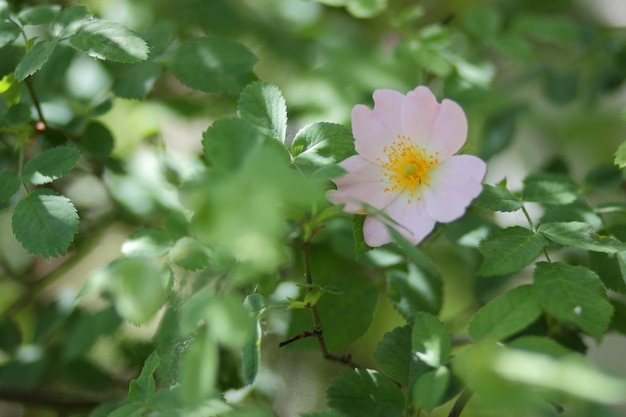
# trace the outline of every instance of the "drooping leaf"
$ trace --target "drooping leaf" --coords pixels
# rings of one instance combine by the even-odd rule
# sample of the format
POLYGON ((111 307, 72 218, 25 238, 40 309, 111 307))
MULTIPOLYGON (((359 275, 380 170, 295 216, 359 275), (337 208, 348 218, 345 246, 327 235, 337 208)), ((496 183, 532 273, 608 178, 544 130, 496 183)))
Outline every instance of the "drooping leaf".
POLYGON ((87 8, 82 5, 73 5, 62 10, 54 20, 50 27, 50 33, 56 37, 67 37, 73 35, 89 18, 90 14, 87 8))
POLYGON ((26 164, 22 173, 22 179, 27 182, 37 185, 49 183, 69 172, 78 162, 80 158, 80 152, 75 148, 71 146, 59 146, 43 152, 32 159, 26 164))
POLYGON ((589 256, 590 269, 597 273, 605 286, 609 289, 622 294, 626 294, 626 251, 623 251, 615 253, 606 253, 590 251, 589 256))
POLYGON ((208 330, 204 326, 198 330, 194 338, 190 343, 185 353, 181 366, 180 381, 182 398, 186 405, 191 406, 197 406, 214 393, 219 366, 219 358, 218 345, 212 338, 208 330))
POLYGON ((538 263, 534 273, 534 283, 533 287, 536 299, 544 310, 558 319, 575 325, 599 341, 609 325, 613 309, 607 298, 606 293, 601 281, 595 273, 585 267, 559 263, 538 263))
POLYGON ((20 184, 20 180, 18 176, 15 172, 8 170, 2 170, 0 173, 0 204, 1 204, 8 200, 18 191, 20 184))
POLYGON ((492 300, 480 309, 472 318, 469 325, 469 334, 474 340, 485 339, 490 339, 499 341, 508 337, 523 329, 533 322, 541 315, 542 311, 534 298, 534 294, 531 286, 525 285, 516 288, 507 292, 492 300))
POLYGON ((479 207, 494 211, 510 212, 519 210, 522 206, 522 201, 511 193, 506 187, 494 186, 487 184, 483 184, 483 191, 476 200, 472 203, 478 207, 479 207))
POLYGON ((0 21, 0 48, 1 48, 14 42, 20 34, 20 28, 15 24, 11 22, 7 21, 0 21))
POLYGON ((255 82, 245 87, 240 96, 238 103, 238 113, 241 118, 248 121, 253 125, 261 129, 272 137, 284 143, 287 124, 287 113, 285 101, 279 89, 275 85, 264 82, 255 82))
POLYGON ((196 38, 183 43, 174 50, 168 62, 170 69, 179 80, 191 88, 206 92, 236 92, 255 79, 252 69, 258 59, 244 46, 231 40, 216 38, 196 38))
POLYGON ((97 59, 109 60, 124 63, 133 63, 143 61, 148 58, 148 47, 145 41, 134 32, 122 25, 118 23, 100 19, 94 19, 83 24, 70 38, 70 44, 77 49, 97 59))
POLYGON ((301 129, 294 138, 292 145, 292 153, 295 159, 296 164, 320 166, 339 162, 351 155, 354 154, 354 140, 350 129, 342 125, 332 123, 320 122, 308 125, 301 129))
POLYGON ((524 185, 522 195, 524 201, 558 205, 563 205, 573 203, 577 199, 580 192, 579 188, 572 180, 565 176, 557 174, 547 173, 539 173, 527 176, 524 180, 524 185))
POLYGON ((26 8, 20 11, 18 18, 23 25, 39 25, 46 24, 52 22, 61 9, 62 8, 58 5, 51 4, 53 5, 44 5, 26 8))
POLYGON ((404 396, 398 387, 390 380, 376 371, 367 369, 359 369, 344 373, 337 377, 333 378, 327 392, 329 406, 340 411, 348 417, 400 417, 404 411, 404 396))
POLYGON ((58 38, 51 38, 53 39, 43 40, 35 44, 22 58, 15 69, 15 76, 18 81, 21 81, 38 71, 46 62, 52 54, 58 43, 58 38))
POLYGON ((408 321, 412 321, 415 314, 419 311, 423 311, 435 314, 439 313, 442 303, 442 286, 440 281, 435 281, 431 279, 421 270, 415 265, 411 263, 406 271, 397 269, 390 270, 387 276, 387 293, 397 311, 408 321))
POLYGON ((146 360, 139 376, 130 382, 128 395, 130 400, 134 402, 141 402, 146 403, 156 392, 156 382, 154 378, 154 374, 159 366, 160 360, 155 350, 146 360))
POLYGON ((551 241, 567 246, 572 246, 591 251, 609 253, 616 253, 626 250, 626 244, 610 236, 599 235, 589 224, 581 222, 554 222, 542 224, 537 230, 551 241))
POLYGON ((484 258, 481 266, 479 270, 479 274, 486 276, 504 275, 516 272, 522 269, 534 261, 539 255, 548 242, 541 234, 532 232, 524 227, 514 226, 499 231, 490 236, 480 244, 479 249, 484 258))
POLYGON ((449 369, 445 366, 442 366, 436 369, 428 371, 419 376, 413 387, 413 400, 417 407, 424 409, 429 412, 434 408, 440 404, 449 385, 451 377, 449 369))
POLYGON ((425 312, 418 312, 415 316, 413 323, 412 336, 412 350, 421 361, 434 368, 441 366, 447 361, 451 351, 451 336, 449 332, 437 317, 425 312))
POLYGON ((25 196, 16 206, 12 218, 12 229, 17 240, 31 254, 46 257, 56 257, 65 253, 78 230, 79 218, 75 208, 69 199, 49 189, 38 189, 25 196))
POLYGON ((391 331, 386 333, 376 347, 374 354, 377 363, 382 372, 395 381, 405 386, 409 385, 409 375, 410 365, 413 357, 412 353, 411 336, 412 331, 410 324, 405 326, 397 327, 391 331))

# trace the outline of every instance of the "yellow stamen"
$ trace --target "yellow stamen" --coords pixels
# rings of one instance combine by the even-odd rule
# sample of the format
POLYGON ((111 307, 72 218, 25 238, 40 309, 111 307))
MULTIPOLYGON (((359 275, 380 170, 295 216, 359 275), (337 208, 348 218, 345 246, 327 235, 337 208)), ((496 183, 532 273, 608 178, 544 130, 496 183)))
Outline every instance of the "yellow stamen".
POLYGON ((381 172, 383 176, 380 181, 385 182, 388 186, 383 190, 386 192, 409 193, 409 203, 415 196, 420 201, 422 196, 422 187, 429 187, 430 170, 439 163, 439 153, 429 154, 426 149, 412 143, 410 137, 403 135, 397 135, 397 140, 390 145, 383 148, 383 152, 388 160, 382 161, 379 157, 378 159, 381 164, 381 172))

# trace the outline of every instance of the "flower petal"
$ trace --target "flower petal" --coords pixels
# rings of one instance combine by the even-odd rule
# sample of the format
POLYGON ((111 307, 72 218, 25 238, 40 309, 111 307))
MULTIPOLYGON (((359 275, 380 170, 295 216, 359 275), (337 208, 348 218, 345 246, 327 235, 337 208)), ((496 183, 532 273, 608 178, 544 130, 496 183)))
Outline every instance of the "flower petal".
POLYGON ((327 192, 327 197, 333 204, 345 204, 344 210, 348 212, 357 213, 362 212, 363 206, 363 202, 379 209, 383 209, 395 198, 397 194, 384 191, 386 186, 381 180, 380 167, 357 155, 348 158, 339 164, 343 168, 348 172, 345 175, 333 180, 337 186, 337 190, 331 190, 327 192))
MULTIPOLYGON (((433 229, 435 224, 435 220, 429 216, 424 205, 420 202, 416 202, 408 203, 408 195, 400 195, 385 208, 385 212, 390 218, 394 220, 397 224, 392 223, 388 224, 395 229, 410 242, 415 245, 422 241, 433 229)), ((373 247, 382 245, 391 241, 391 238, 386 228, 384 220, 379 219, 372 215, 366 217, 364 225, 364 237, 367 244, 373 247)))
POLYGON ((401 115, 404 132, 406 135, 410 136, 414 143, 422 147, 426 147, 430 150, 428 146, 430 142, 432 127, 439 105, 433 93, 427 88, 419 85, 415 90, 409 92, 404 101, 401 111, 401 115))
POLYGON ((471 155, 458 155, 452 157, 433 168, 429 188, 424 188, 422 200, 430 217, 440 222, 450 222, 462 216, 472 200, 482 192, 482 184, 486 171, 486 163, 479 158, 471 155))
POLYGON ((430 140, 430 149, 439 152, 440 159, 444 160, 456 153, 462 147, 466 140, 467 136, 468 126, 467 119, 463 110, 456 102, 444 98, 434 119, 430 140))
POLYGON ((403 128, 401 116, 401 111, 405 97, 403 94, 394 90, 386 89, 379 89, 374 91, 373 95, 374 105, 374 112, 381 122, 392 135, 392 138, 399 134, 403 134, 403 128))
MULTIPOLYGON (((392 143, 395 137, 400 132, 396 131, 391 131, 386 127, 390 124, 385 120, 387 113, 380 110, 369 110, 365 105, 357 105, 353 107, 352 116, 352 129, 355 140, 355 148, 358 154, 373 163, 378 163, 376 159, 384 157, 383 148, 392 143)), ((402 128, 399 125, 398 129, 402 128)))

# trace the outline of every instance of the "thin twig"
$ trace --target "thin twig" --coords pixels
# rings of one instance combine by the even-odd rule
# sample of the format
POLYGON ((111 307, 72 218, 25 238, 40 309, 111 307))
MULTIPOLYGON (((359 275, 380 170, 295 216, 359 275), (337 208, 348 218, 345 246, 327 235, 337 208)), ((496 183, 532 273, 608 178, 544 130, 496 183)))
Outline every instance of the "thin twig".
POLYGON ((39 100, 32 83, 32 76, 28 76, 24 81, 26 85, 34 105, 37 111, 41 126, 38 122, 37 129, 39 131, 45 131, 47 127, 47 123, 42 110, 39 100))
POLYGON ((467 388, 465 388, 457 399, 449 413, 447 417, 459 417, 472 396, 474 393, 467 388))

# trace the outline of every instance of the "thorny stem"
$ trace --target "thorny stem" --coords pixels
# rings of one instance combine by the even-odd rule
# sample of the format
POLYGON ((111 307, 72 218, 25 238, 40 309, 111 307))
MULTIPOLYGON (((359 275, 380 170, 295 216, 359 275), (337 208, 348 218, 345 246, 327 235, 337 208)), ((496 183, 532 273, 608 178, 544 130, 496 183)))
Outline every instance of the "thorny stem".
MULTIPOLYGON (((524 206, 522 205, 521 209, 530 227, 532 232, 535 234, 537 233, 537 230, 528 212, 524 206)), ((546 259, 549 263, 552 263, 546 248, 544 247, 542 250, 546 259)))
POLYGON ((473 394, 473 392, 466 388, 465 388, 457 399, 449 413, 447 417, 460 417, 460 416, 473 394))

